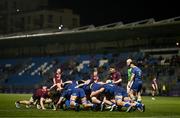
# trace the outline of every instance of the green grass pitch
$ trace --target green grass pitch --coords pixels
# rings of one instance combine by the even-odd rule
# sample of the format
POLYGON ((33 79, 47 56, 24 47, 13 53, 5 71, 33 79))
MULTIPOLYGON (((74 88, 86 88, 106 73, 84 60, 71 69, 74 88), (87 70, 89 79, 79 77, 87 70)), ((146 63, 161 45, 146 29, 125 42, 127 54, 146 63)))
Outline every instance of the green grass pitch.
POLYGON ((35 109, 36 108, 30 108, 28 109, 24 107, 24 106, 19 109, 16 108, 14 104, 16 100, 29 99, 31 95, 29 94, 0 94, 0 117, 8 118, 11 117, 17 118, 22 117, 30 118, 34 117, 43 118, 47 117, 58 118, 93 118, 91 117, 98 118, 108 118, 127 117, 148 117, 155 118, 153 117, 162 118, 170 118, 168 117, 175 118, 180 118, 180 97, 156 97, 156 99, 155 101, 151 100, 151 97, 143 97, 143 103, 145 103, 146 107, 146 111, 143 113, 137 111, 129 113, 123 112, 114 111, 112 112, 106 111, 102 112, 84 111, 77 112, 73 111, 60 111, 62 110, 57 111, 53 111, 49 109, 44 111, 35 109))

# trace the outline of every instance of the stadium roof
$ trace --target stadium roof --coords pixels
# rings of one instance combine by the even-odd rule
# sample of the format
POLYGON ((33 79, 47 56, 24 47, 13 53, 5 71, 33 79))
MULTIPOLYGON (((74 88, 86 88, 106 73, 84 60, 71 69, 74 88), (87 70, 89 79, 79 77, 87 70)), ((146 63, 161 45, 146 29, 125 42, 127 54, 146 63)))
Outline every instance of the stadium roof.
POLYGON ((54 43, 58 42, 63 43, 76 42, 80 42, 97 41, 95 42, 102 41, 119 40, 123 40, 129 38, 142 38, 171 37, 180 36, 180 16, 176 17, 159 21, 155 21, 153 18, 147 19, 140 21, 135 22, 126 24, 123 24, 123 22, 119 22, 105 25, 96 27, 93 25, 85 26, 76 28, 69 30, 65 30, 61 31, 57 30, 52 30, 48 32, 37 32, 20 33, 9 35, 4 36, 0 36, 0 42, 1 40, 0 46, 15 46, 14 42, 16 42, 21 41, 21 45, 34 45, 41 44, 49 42, 54 43))

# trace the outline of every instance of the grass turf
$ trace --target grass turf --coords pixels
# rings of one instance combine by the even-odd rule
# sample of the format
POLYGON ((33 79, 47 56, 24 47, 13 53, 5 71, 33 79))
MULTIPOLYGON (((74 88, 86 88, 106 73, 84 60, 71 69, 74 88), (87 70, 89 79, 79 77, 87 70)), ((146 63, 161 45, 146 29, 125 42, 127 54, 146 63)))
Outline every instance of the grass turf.
POLYGON ((146 106, 146 111, 143 113, 137 111, 129 113, 123 112, 114 111, 112 112, 106 111, 102 112, 84 111, 77 112, 73 111, 60 111, 62 110, 57 111, 53 111, 49 109, 44 111, 35 109, 36 108, 30 108, 28 109, 23 106, 19 109, 16 108, 14 103, 18 100, 29 99, 31 95, 29 94, 0 94, 0 117, 12 117, 16 118, 23 117, 39 117, 37 118, 51 117, 56 118, 54 117, 62 118, 66 118, 64 117, 71 118, 90 118, 94 117, 103 118, 109 118, 114 117, 112 118, 119 117, 159 117, 164 118, 169 117, 176 118, 180 118, 180 97, 156 97, 156 99, 155 101, 151 100, 151 97, 143 97, 143 102, 146 106))

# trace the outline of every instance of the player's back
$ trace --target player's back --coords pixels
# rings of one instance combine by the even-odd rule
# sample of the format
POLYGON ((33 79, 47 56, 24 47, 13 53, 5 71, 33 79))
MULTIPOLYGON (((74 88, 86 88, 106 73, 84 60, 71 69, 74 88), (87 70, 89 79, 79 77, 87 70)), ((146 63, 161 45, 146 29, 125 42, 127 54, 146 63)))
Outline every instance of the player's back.
POLYGON ((48 91, 44 89, 39 88, 39 89, 36 90, 34 94, 36 96, 40 97, 46 95, 44 94, 48 94, 48 91))
POLYGON ((132 69, 132 74, 134 74, 135 75, 134 80, 135 81, 142 81, 142 72, 140 68, 136 67, 135 67, 133 68, 132 69))
POLYGON ((102 86, 101 84, 97 83, 92 83, 90 89, 91 87, 91 91, 95 91, 99 90, 102 86))
POLYGON ((69 100, 73 90, 71 89, 66 89, 68 90, 64 90, 61 96, 62 97, 63 97, 69 100))
POLYGON ((77 81, 72 81, 72 83, 69 83, 65 85, 64 89, 66 90, 70 89, 74 89, 78 84, 77 81))
POLYGON ((82 87, 82 88, 85 92, 87 95, 89 93, 90 95, 91 91, 90 86, 89 84, 84 84, 82 87))
POLYGON ((111 79, 115 81, 119 80, 121 77, 121 76, 120 72, 116 71, 115 72, 111 74, 111 79))
POLYGON ((104 85, 103 86, 104 90, 105 88, 104 93, 107 94, 113 95, 115 90, 115 85, 113 84, 106 84, 104 85))
POLYGON ((119 93, 117 94, 119 95, 123 95, 121 96, 127 97, 128 95, 126 90, 121 86, 116 86, 115 89, 115 94, 119 93))

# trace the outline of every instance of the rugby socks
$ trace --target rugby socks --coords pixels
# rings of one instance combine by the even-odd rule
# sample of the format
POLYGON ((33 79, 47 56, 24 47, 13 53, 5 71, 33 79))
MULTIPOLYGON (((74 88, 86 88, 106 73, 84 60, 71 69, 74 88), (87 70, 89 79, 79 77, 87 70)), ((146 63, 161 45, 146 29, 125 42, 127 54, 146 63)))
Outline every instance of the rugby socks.
POLYGON ((136 107, 142 107, 142 104, 138 102, 136 102, 136 107))
POLYGON ((131 106, 129 102, 125 102, 123 105, 123 107, 127 107, 131 106))

